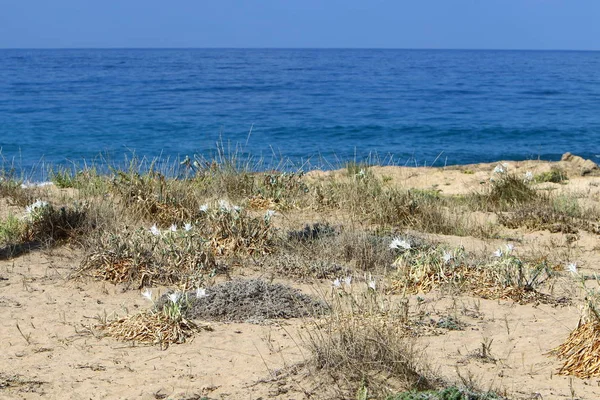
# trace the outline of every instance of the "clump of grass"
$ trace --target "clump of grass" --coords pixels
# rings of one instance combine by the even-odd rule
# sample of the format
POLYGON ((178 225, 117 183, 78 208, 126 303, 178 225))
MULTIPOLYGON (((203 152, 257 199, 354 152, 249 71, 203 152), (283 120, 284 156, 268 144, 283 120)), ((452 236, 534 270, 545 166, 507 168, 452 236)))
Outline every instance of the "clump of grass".
POLYGON ((345 163, 346 174, 351 177, 358 176, 363 177, 368 173, 370 173, 369 169, 370 165, 366 163, 353 161, 352 161, 345 163))
POLYGON ((394 290, 409 294, 414 294, 420 292, 426 293, 441 286, 451 286, 460 287, 466 279, 465 255, 462 249, 449 250, 441 246, 426 244, 416 246, 408 240, 401 238, 397 238, 389 245, 398 253, 394 265, 397 271, 394 275, 392 286, 394 290))
POLYGON ((340 235, 333 246, 338 250, 343 261, 351 264, 354 270, 370 272, 382 272, 389 269, 393 261, 393 256, 388 246, 388 237, 373 234, 369 232, 347 232, 340 235))
POLYGON ((586 287, 585 282, 586 277, 580 274, 577 269, 576 263, 571 263, 567 268, 575 278, 579 279, 586 294, 585 303, 577 328, 572 331, 567 339, 559 346, 550 352, 555 355, 564 362, 559 370, 559 374, 566 375, 573 375, 583 379, 587 379, 600 376, 600 293, 595 289, 590 289, 586 287))
POLYGON ((65 206, 58 208, 47 202, 39 200, 27 207, 27 214, 22 235, 22 242, 36 242, 49 245, 59 241, 80 236, 88 227, 86 226, 87 218, 88 206, 84 204, 75 204, 72 206, 65 206))
POLYGON ((193 229, 189 231, 183 230, 161 232, 154 226, 152 231, 142 228, 133 230, 127 229, 117 233, 108 232, 100 234, 91 240, 88 246, 90 248, 82 261, 79 273, 88 273, 97 278, 115 283, 124 283, 139 288, 161 284, 191 284, 195 285, 204 280, 205 276, 216 273, 221 271, 207 242, 193 229))
POLYGON ((275 204, 276 209, 284 209, 289 208, 294 205, 296 199, 308 193, 309 189, 308 185, 303 180, 303 172, 280 172, 275 171, 258 175, 263 178, 259 183, 257 189, 259 196, 266 199, 275 204))
POLYGON ((410 391, 387 397, 386 400, 500 400, 505 399, 494 392, 481 392, 455 386, 451 386, 443 389, 423 391, 410 391))
POLYGON ((515 229, 522 227, 532 230, 542 230, 546 229, 552 232, 575 233, 580 229, 594 233, 600 233, 599 220, 597 211, 593 209, 585 209, 580 206, 575 198, 563 195, 559 195, 539 204, 526 205, 512 212, 498 214, 498 221, 503 225, 515 229))
POLYGON ((279 275, 305 278, 310 277, 322 279, 343 275, 353 270, 375 273, 383 273, 390 268, 394 258, 388 247, 389 237, 368 231, 345 231, 343 227, 335 228, 327 224, 319 224, 307 225, 301 230, 295 230, 288 232, 287 241, 282 241, 276 256, 265 258, 261 261, 264 267, 268 268, 279 275))
POLYGON ((23 187, 23 181, 19 179, 15 179, 12 173, 0 170, 0 198, 6 198, 9 204, 24 207, 34 202, 36 197, 38 194, 35 189, 27 189, 23 187))
POLYGON ((55 167, 48 170, 48 176, 51 182, 57 187, 62 189, 65 188, 74 188, 76 185, 76 177, 72 170, 65 167, 55 167))
POLYGON ((0 221, 0 244, 6 245, 15 244, 20 242, 23 235, 24 228, 24 221, 13 215, 9 215, 4 221, 0 221))
POLYGON ((509 210, 515 207, 542 201, 541 195, 531 186, 529 182, 514 174, 502 173, 492 178, 491 185, 487 192, 472 195, 472 199, 474 203, 478 208, 489 211, 509 210))
POLYGON ((245 255, 263 255, 275 251, 276 233, 271 221, 275 213, 269 209, 262 217, 252 216, 244 208, 232 205, 227 200, 220 200, 217 206, 211 206, 207 204, 202 206, 203 220, 203 228, 211 246, 218 255, 240 254, 245 255))
POLYGON ((162 173, 151 170, 147 173, 143 174, 134 170, 128 172, 116 171, 116 175, 113 181, 113 190, 123 201, 129 212, 139 219, 155 222, 162 226, 167 226, 173 223, 183 223, 197 220, 199 216, 199 201, 193 192, 193 185, 188 181, 180 181, 173 179, 167 179, 162 173))
POLYGON ((370 280, 365 292, 357 282, 337 283, 338 288, 332 293, 330 304, 332 310, 330 314, 308 326, 303 336, 303 341, 312 354, 312 366, 321 372, 327 374, 337 385, 338 395, 348 399, 357 393, 379 396, 389 394, 390 390, 426 389, 431 387, 431 379, 425 362, 406 328, 408 323, 408 306, 406 302, 386 302, 381 298, 375 280, 370 280))
POLYGON ((321 182, 315 183, 311 191, 315 202, 315 206, 346 210, 354 217, 385 227, 403 227, 431 233, 464 236, 470 235, 487 237, 493 234, 486 227, 479 224, 468 215, 467 210, 458 209, 457 204, 449 199, 442 197, 436 190, 406 190, 394 187, 387 187, 375 176, 368 169, 363 175, 358 174, 349 178, 334 178, 321 182))
POLYGON ((562 183, 568 179, 567 173, 559 167, 553 166, 549 171, 538 174, 533 178, 536 183, 543 183, 547 182, 558 183, 562 183))
POLYGON ((392 244, 400 252, 394 264, 398 270, 392 280, 392 289, 398 292, 412 294, 420 292, 426 293, 434 289, 446 286, 460 290, 466 290, 476 295, 484 298, 509 299, 521 303, 527 303, 532 301, 547 302, 552 302, 552 298, 538 291, 544 284, 555 277, 556 273, 545 258, 527 262, 514 255, 512 244, 506 245, 506 250, 498 249, 491 261, 480 262, 474 259, 460 249, 450 250, 435 246, 428 245, 417 247, 400 238, 396 238, 392 244))
MULTIPOLYGON (((204 330, 212 330, 211 325, 199 324, 185 317, 185 310, 189 304, 189 299, 186 294, 175 292, 167 296, 167 301, 160 307, 154 307, 154 309, 114 320, 99 326, 106 334, 119 340, 158 345, 163 349, 168 348, 170 344, 178 344, 183 343, 194 334, 204 330)), ((152 301, 152 292, 148 290, 142 294, 152 301)))
POLYGON ((540 293, 538 291, 544 284, 555 277, 556 273, 545 258, 534 260, 528 263, 515 255, 513 251, 513 246, 508 244, 506 250, 498 249, 494 254, 494 260, 478 268, 483 278, 472 290, 476 294, 482 297, 502 298, 511 299, 520 303, 525 303, 533 301, 550 302, 551 298, 540 293))

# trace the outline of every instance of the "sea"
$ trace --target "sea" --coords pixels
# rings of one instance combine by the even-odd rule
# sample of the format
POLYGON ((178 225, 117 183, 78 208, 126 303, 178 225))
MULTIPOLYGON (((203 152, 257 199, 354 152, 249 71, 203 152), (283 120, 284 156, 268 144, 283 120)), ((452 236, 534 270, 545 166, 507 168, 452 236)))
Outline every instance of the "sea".
POLYGON ((0 163, 42 179, 48 167, 64 166, 76 168, 97 163, 120 163, 136 158, 173 162, 229 156, 258 161, 255 165, 265 168, 281 167, 302 169, 342 167, 346 162, 364 162, 388 165, 439 166, 508 160, 558 160, 566 151, 600 162, 600 52, 549 51, 335 49, 0 49, 0 163))

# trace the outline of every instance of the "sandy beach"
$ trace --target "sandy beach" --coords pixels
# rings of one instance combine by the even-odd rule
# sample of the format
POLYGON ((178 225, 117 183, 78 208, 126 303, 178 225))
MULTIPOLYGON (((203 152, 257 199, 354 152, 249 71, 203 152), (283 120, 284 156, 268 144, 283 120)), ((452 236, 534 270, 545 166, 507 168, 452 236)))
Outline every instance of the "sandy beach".
MULTIPOLYGON (((19 235, 4 235, 0 263, 0 311, 3 322, 0 332, 0 399, 305 399, 356 398, 358 392, 377 399, 408 389, 390 370, 364 371, 365 383, 350 376, 346 381, 316 361, 310 333, 322 333, 317 322, 331 323, 332 314, 302 315, 296 318, 231 317, 226 312, 242 305, 224 302, 223 315, 187 319, 204 328, 191 331, 183 343, 145 343, 113 336, 107 328, 114 321, 148 311, 167 292, 206 289, 209 300, 217 297, 210 289, 231 281, 256 279, 293 288, 327 305, 353 296, 380 304, 407 304, 402 321, 392 319, 391 307, 377 311, 386 324, 407 327, 404 335, 418 350, 413 356, 419 368, 436 387, 468 387, 513 399, 594 399, 600 397, 600 374, 585 378, 558 373, 565 362, 550 352, 564 343, 585 315, 586 298, 598 288, 600 219, 600 172, 593 162, 566 155, 561 162, 514 161, 436 168, 353 166, 337 171, 314 171, 302 176, 252 174, 255 184, 241 188, 243 181, 205 171, 188 192, 159 179, 144 180, 159 203, 171 193, 185 205, 163 218, 155 206, 143 212, 138 207, 145 193, 133 179, 121 186, 114 180, 94 189, 91 185, 103 179, 68 177, 65 188, 53 187, 2 190, 0 219, 4 228, 10 218, 21 220, 19 235), (183 222, 190 220, 189 233, 198 228, 208 250, 200 265, 211 265, 194 279, 172 274, 161 283, 154 269, 150 279, 127 273, 117 281, 99 273, 92 256, 110 248, 102 230, 117 236, 138 232, 156 240, 149 231, 155 223, 162 239, 175 223, 177 236, 188 234, 183 222), (27 212, 18 196, 67 207, 88 202, 86 218, 105 218, 108 203, 117 219, 48 241, 29 229, 27 212), (230 241, 233 233, 223 236, 197 208, 205 202, 217 222, 225 206, 222 199, 247 211, 249 220, 264 224, 258 234, 249 221, 238 241, 230 241), (501 261, 544 266, 547 278, 533 278, 524 285, 503 285, 486 272, 501 261), (494 204, 489 194, 507 177, 525 182, 537 200, 507 197, 494 204), (454 266, 454 272, 407 278, 401 272, 427 263, 454 266), (404 210, 396 203, 383 203, 389 193, 410 193, 404 221, 394 217, 404 210), (263 242, 250 241, 268 230, 263 242), (126 197, 123 188, 139 190, 126 197), (151 302, 141 294, 151 289, 151 302), (430 262, 433 253, 443 257, 430 262)), ((188 253, 176 259, 184 269, 188 253)), ((333 315, 344 315, 344 304, 333 315)), ((182 251, 174 238, 174 252, 182 251)))

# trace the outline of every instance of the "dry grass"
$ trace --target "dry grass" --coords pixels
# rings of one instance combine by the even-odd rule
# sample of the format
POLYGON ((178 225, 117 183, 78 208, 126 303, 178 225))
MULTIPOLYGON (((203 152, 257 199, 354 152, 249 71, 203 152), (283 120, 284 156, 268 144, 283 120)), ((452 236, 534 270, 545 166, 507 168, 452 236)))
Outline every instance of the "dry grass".
POLYGON ((312 366, 322 374, 326 374, 336 383, 334 392, 341 398, 350 398, 361 392, 368 392, 370 396, 381 397, 399 390, 422 389, 431 387, 432 379, 425 361, 412 336, 408 316, 408 303, 404 301, 391 302, 385 301, 377 291, 372 289, 362 290, 361 284, 353 283, 351 288, 339 289, 335 290, 330 299, 331 314, 321 319, 311 322, 303 335, 303 341, 312 354, 312 366))
POLYGON ((461 248, 449 249, 443 246, 423 245, 402 251, 395 261, 397 272, 392 275, 391 288, 393 292, 406 294, 427 293, 434 289, 443 288, 458 292, 467 292, 483 298, 500 299, 508 299, 523 304, 533 302, 552 303, 558 300, 549 295, 541 293, 539 290, 556 276, 556 271, 546 258, 524 260, 513 254, 511 250, 499 249, 494 257, 482 259, 466 253, 461 248))
POLYGON ((572 331, 567 339, 559 346, 551 352, 564 362, 558 372, 563 375, 573 375, 585 379, 596 377, 600 377, 600 314, 598 311, 598 305, 600 301, 600 294, 595 290, 585 289, 587 293, 585 306, 583 310, 581 318, 576 329, 572 331))
POLYGON ((492 181, 488 189, 481 193, 475 193, 470 196, 469 201, 473 208, 488 211, 507 211, 526 204, 545 201, 544 197, 533 188, 531 184, 525 181, 520 177, 516 175, 503 173, 495 176, 492 181))
POLYGON ((490 227, 480 223, 472 217, 470 210, 451 198, 441 196, 437 191, 425 190, 404 189, 390 186, 367 169, 361 173, 347 177, 338 177, 314 182, 309 186, 313 197, 313 207, 329 209, 343 209, 359 221, 365 221, 383 227, 401 227, 424 232, 448 235, 485 237, 492 237, 495 233, 490 227))
POLYGON ((161 284, 186 284, 193 285, 203 282, 205 276, 218 271, 218 266, 212 251, 204 241, 193 232, 166 232, 160 235, 153 235, 148 229, 136 229, 113 233, 106 233, 98 235, 92 243, 81 265, 79 275, 86 273, 100 279, 109 281, 113 283, 125 283, 136 288, 161 284))
POLYGON ((583 379, 591 378, 600 376, 600 322, 588 322, 579 325, 569 336, 564 343, 554 350, 555 355, 559 358, 564 360, 564 363, 559 370, 559 373, 565 375, 573 375, 583 379))
POLYGON ((201 325, 184 318, 178 319, 171 318, 163 312, 150 311, 131 315, 111 321, 101 327, 105 334, 122 341, 127 341, 145 344, 157 345, 166 350, 170 344, 179 344, 184 342, 195 334, 204 330, 211 330, 210 325, 201 325))

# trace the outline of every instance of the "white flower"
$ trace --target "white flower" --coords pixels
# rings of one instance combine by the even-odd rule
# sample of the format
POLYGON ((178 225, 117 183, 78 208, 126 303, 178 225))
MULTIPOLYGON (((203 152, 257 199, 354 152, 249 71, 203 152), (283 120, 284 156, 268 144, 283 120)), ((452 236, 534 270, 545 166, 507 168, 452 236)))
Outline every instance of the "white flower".
POLYGON ((573 274, 577 274, 578 272, 577 267, 577 263, 571 262, 573 263, 568 264, 567 266, 567 270, 573 274))
POLYGON ((524 182, 529 182, 533 181, 534 177, 532 172, 531 171, 527 171, 524 175, 524 182))
POLYGON ((241 207, 236 205, 233 205, 232 208, 234 211, 239 212, 241 211, 241 207))
POLYGON ((511 253, 514 249, 515 248, 513 244, 511 243, 509 243, 505 245, 506 249, 507 254, 508 253, 511 253))
POLYGON ((199 208, 201 212, 206 213, 208 211, 209 207, 209 205, 208 204, 204 204, 199 207, 201 208, 199 208))
POLYGON ((370 279, 368 283, 368 287, 373 290, 376 290, 376 281, 374 279, 370 279))
POLYGON ((36 212, 37 210, 42 209, 48 207, 48 203, 44 201, 38 199, 37 201, 32 204, 28 206, 26 206, 26 212, 29 214, 33 213, 31 212, 36 212))
POLYGON ((172 232, 176 232, 177 230, 177 226, 176 224, 172 224, 169 229, 172 232))
POLYGON ((142 296, 150 301, 152 301, 152 291, 150 289, 146 288, 141 294, 142 294, 142 296))
POLYGON ((277 213, 273 210, 267 210, 265 214, 264 219, 266 223, 269 223, 271 219, 277 213))
POLYGON ((503 253, 501 249, 497 249, 493 254, 494 256, 499 258, 503 256, 503 253))
POLYGON ((334 287, 339 288, 341 286, 341 282, 339 278, 336 278, 332 283, 334 287))
POLYGON ((351 286, 352 281, 352 277, 350 276, 344 278, 344 282, 346 286, 351 286))
POLYGON ((196 290, 196 298, 202 298, 207 296, 206 291, 206 289, 198 287, 196 290))
POLYGON ((224 212, 228 212, 231 211, 231 206, 227 200, 222 199, 218 201, 220 211, 224 212))
POLYGON ((185 223, 184 228, 185 231, 187 232, 191 230, 192 228, 192 224, 190 223, 185 223))
POLYGON ((506 164, 499 164, 494 168, 493 172, 497 174, 502 174, 506 173, 506 164))
POLYGON ((268 218, 270 218, 277 214, 276 213, 274 210, 267 210, 265 216, 268 218))
POLYGON ((181 297, 181 293, 179 292, 173 292, 168 295, 169 300, 174 304, 178 302, 181 297))
POLYGON ((450 252, 446 251, 444 251, 442 258, 445 264, 448 264, 453 258, 452 254, 450 252))
POLYGON ((399 237, 395 237, 389 245, 390 249, 398 249, 407 250, 411 249, 411 244, 407 241, 399 237))
POLYGON ((161 232, 157 227, 155 223, 150 229, 150 232, 155 236, 160 236, 161 234, 161 232))

